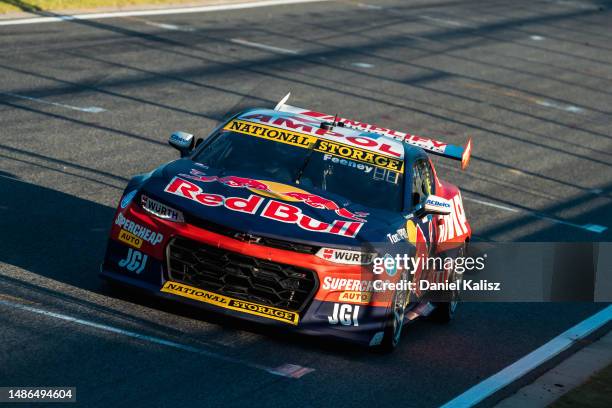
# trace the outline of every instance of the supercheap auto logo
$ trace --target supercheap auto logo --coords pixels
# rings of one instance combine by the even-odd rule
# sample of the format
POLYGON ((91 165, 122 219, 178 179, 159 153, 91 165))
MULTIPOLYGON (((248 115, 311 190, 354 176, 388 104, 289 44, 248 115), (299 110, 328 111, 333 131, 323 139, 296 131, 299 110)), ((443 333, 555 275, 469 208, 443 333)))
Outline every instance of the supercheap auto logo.
POLYGON ((363 222, 353 221, 335 220, 331 223, 323 222, 303 214, 300 208, 287 203, 283 203, 272 199, 267 199, 258 195, 251 195, 247 198, 237 197, 227 197, 220 194, 207 193, 199 186, 180 177, 174 177, 166 187, 164 191, 196 202, 207 207, 223 207, 228 210, 247 214, 256 215, 279 222, 298 225, 302 229, 313 232, 327 233, 354 238, 365 223, 359 217, 355 217, 363 222))
POLYGON ((397 172, 403 172, 404 162, 402 160, 385 155, 376 153, 370 150, 319 138, 315 136, 291 131, 284 129, 246 121, 237 120, 233 120, 223 128, 227 130, 295 146, 303 148, 311 148, 317 151, 346 159, 355 160, 364 163, 372 164, 377 167, 397 172))
POLYGON ((162 292, 169 293, 224 308, 275 320, 294 325, 298 325, 299 317, 298 313, 277 308, 232 298, 172 281, 167 281, 161 289, 162 292))

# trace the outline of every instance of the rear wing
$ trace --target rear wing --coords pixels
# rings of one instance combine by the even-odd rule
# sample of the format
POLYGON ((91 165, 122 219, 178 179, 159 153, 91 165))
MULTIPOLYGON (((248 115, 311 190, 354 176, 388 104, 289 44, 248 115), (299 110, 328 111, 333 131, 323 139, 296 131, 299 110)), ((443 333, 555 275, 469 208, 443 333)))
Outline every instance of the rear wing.
POLYGON ((276 105, 275 110, 285 112, 299 114, 312 117, 321 120, 336 123, 340 126, 382 135, 394 138, 411 145, 419 147, 430 153, 444 157, 460 161, 462 171, 468 167, 471 155, 472 141, 469 137, 464 147, 450 144, 429 138, 381 127, 363 122, 356 121, 306 109, 292 106, 286 103, 290 96, 290 92, 276 105))

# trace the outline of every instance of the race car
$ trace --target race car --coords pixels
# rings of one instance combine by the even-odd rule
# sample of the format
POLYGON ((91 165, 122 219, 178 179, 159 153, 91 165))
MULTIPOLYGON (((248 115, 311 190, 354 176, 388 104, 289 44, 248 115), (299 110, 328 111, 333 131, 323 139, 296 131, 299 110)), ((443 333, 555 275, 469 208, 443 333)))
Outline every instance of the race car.
POLYGON ((101 273, 102 278, 142 289, 157 296, 183 302, 212 311, 314 335, 329 336, 391 351, 398 345, 404 324, 424 316, 447 322, 453 317, 457 303, 457 290, 445 291, 447 298, 433 297, 419 285, 400 285, 396 283, 440 279, 450 283, 461 278, 450 267, 435 271, 422 267, 399 267, 393 261, 403 254, 413 259, 438 254, 462 257, 471 234, 458 187, 439 179, 428 153, 460 161, 462 169, 468 167, 471 151, 471 138, 464 147, 289 105, 285 96, 274 109, 256 108, 237 113, 224 120, 204 141, 184 132, 173 132, 168 143, 179 150, 181 157, 129 181, 114 216, 101 273))

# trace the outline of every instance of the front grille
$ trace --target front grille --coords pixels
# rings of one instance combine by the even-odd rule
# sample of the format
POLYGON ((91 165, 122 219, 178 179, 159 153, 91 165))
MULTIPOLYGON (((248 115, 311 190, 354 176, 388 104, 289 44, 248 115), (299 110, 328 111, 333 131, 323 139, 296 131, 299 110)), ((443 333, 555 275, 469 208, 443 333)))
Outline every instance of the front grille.
POLYGON ((176 236, 169 244, 167 248, 168 271, 170 279, 175 281, 220 294, 243 300, 294 311, 302 311, 312 298, 317 288, 316 274, 312 270, 252 257, 176 236))
MULTIPOLYGON (((260 245, 303 253, 312 254, 316 254, 320 248, 320 247, 272 238, 260 236, 257 236, 257 241, 252 243, 260 245)), ((186 222, 199 227, 219 234, 238 239, 244 234, 243 232, 214 223, 194 216, 188 213, 185 213, 186 222)))

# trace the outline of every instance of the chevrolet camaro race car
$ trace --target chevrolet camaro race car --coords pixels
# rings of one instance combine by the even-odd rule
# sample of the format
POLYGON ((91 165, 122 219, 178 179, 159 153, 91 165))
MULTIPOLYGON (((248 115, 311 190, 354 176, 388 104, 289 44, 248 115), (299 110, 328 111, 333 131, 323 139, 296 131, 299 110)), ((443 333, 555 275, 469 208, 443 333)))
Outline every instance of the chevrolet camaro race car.
POLYGON ((451 268, 433 271, 418 265, 413 268, 398 267, 395 261, 402 254, 415 257, 445 254, 456 258, 462 256, 471 234, 458 187, 439 179, 427 152, 460 161, 464 169, 470 158, 471 140, 464 147, 287 105, 288 94, 274 109, 250 109, 229 117, 204 140, 183 132, 173 133, 168 142, 180 151, 181 158, 131 179, 120 201, 112 225, 100 276, 113 282, 140 288, 153 294, 241 318, 281 326, 304 333, 334 337, 366 345, 392 349, 398 344, 403 325, 423 315, 446 322, 452 318, 457 304, 456 290, 444 299, 429 297, 429 290, 418 285, 411 287, 397 283, 439 279, 452 282, 460 278, 451 268))

